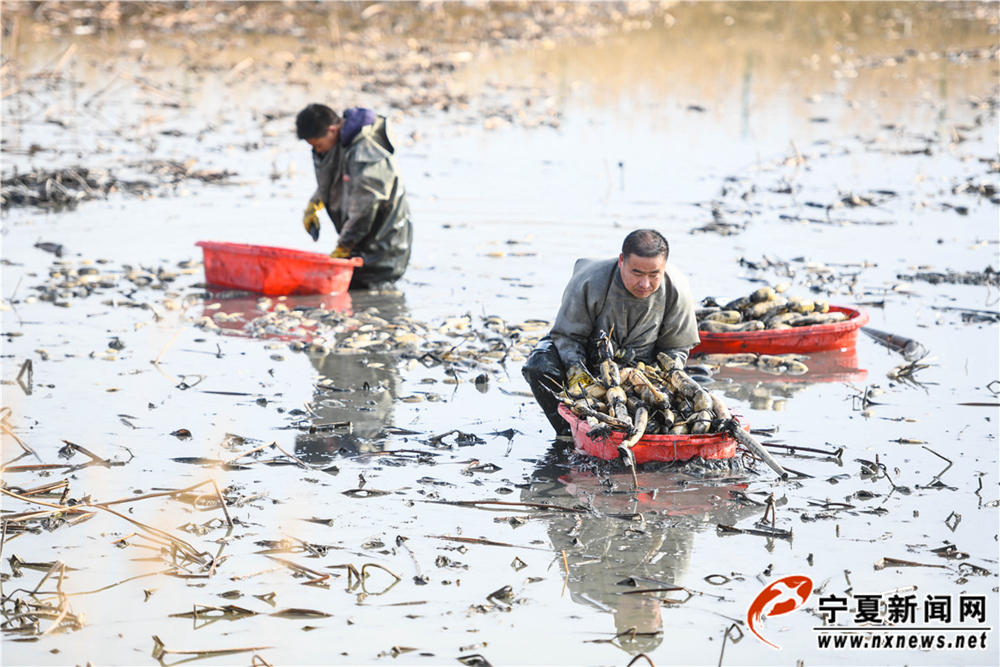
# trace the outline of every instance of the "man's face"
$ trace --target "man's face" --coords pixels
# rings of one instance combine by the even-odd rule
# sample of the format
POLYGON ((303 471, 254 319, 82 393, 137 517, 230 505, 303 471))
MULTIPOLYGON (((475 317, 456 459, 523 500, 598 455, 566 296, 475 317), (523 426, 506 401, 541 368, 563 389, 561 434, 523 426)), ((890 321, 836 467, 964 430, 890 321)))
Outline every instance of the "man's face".
POLYGON ((653 294, 659 287, 665 272, 666 258, 661 255, 650 258, 645 258, 634 255, 625 256, 620 254, 618 265, 623 283, 628 291, 637 298, 644 299, 653 294))
POLYGON ((335 146, 339 137, 340 125, 331 125, 328 129, 327 134, 322 136, 305 140, 319 153, 327 153, 335 146))

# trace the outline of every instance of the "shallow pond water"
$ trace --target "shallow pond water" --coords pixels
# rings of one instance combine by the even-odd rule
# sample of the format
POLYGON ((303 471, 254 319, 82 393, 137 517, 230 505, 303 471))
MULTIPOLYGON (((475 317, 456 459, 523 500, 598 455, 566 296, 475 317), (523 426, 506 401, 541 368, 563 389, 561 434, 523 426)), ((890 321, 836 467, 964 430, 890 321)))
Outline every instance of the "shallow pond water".
MULTIPOLYGON (((626 664, 639 652, 661 664, 921 664, 997 664, 996 629, 983 650, 825 650, 817 648, 823 595, 916 595, 985 598, 987 627, 997 619, 998 380, 997 21, 984 5, 701 3, 625 11, 610 33, 506 46, 470 59, 434 85, 467 93, 467 108, 395 108, 402 163, 417 227, 412 264, 395 292, 285 302, 406 317, 428 326, 424 338, 460 315, 478 332, 489 315, 511 324, 553 318, 575 258, 616 254, 626 232, 646 225, 663 231, 696 297, 735 298, 766 282, 868 310, 871 327, 919 340, 931 353, 911 375, 889 377, 904 359, 861 334, 853 352, 817 356, 800 378, 724 370, 713 385, 768 443, 843 452, 841 456, 777 453, 782 464, 805 474, 780 483, 768 469, 699 465, 640 470, 637 496, 627 471, 565 451, 529 396, 517 361, 465 368, 380 351, 325 355, 290 349, 288 336, 252 337, 242 326, 260 312, 257 298, 204 292, 196 240, 217 240, 327 250, 335 240, 328 226, 315 246, 300 229, 301 206, 314 187, 307 153, 292 135, 290 115, 313 99, 336 100, 336 88, 377 109, 397 96, 399 85, 364 88, 348 73, 318 74, 309 64, 344 52, 314 35, 297 61, 295 37, 217 31, 202 39, 170 33, 60 31, 22 15, 15 58, 6 27, 6 90, 4 105, 4 176, 61 164, 111 168, 133 161, 197 159, 198 168, 235 171, 227 186, 190 180, 142 198, 118 194, 59 212, 12 207, 3 216, 2 319, 5 488, 24 491, 66 479, 70 498, 104 502, 135 497, 78 525, 8 535, 3 545, 4 596, 23 598, 45 574, 9 560, 68 565, 59 587, 82 626, 47 634, 5 633, 2 662, 13 665, 108 664, 252 664, 252 654, 156 654, 153 635, 171 652, 254 648, 270 664, 626 664), (781 652, 752 636, 746 610, 767 583, 794 574, 807 575, 819 591, 796 612, 767 619, 760 630, 781 652), (82 297, 38 298, 59 261, 116 275, 116 286, 82 297), (164 531, 216 559, 213 573, 179 571, 149 532, 129 520, 164 531), (794 532, 791 540, 719 532, 717 523, 751 529, 773 492, 777 526, 794 532), (918 273, 987 271, 993 284, 930 283, 918 273), (143 287, 123 278, 131 266, 179 272, 175 280, 143 287), (111 463, 43 471, 12 467, 87 462, 69 440, 111 463), (191 611, 228 604, 254 613, 221 617, 191 611), (458 501, 549 504, 563 512, 509 505, 461 506, 458 501), (214 502, 213 478, 225 492, 232 528, 214 502), (139 497, 197 485, 194 498, 139 497), (205 65, 193 68, 182 52, 192 38, 205 65), (39 241, 64 245, 61 259, 36 246, 39 241), (870 476, 859 459, 885 466, 870 476), (637 588, 686 588, 638 595, 637 588), (347 563, 369 575, 359 583, 347 563)), ((530 5, 493 19, 511 24, 531 16, 530 5)), ((5 495, 4 513, 34 508, 5 495)), ((954 636, 958 622, 930 624, 954 636)))

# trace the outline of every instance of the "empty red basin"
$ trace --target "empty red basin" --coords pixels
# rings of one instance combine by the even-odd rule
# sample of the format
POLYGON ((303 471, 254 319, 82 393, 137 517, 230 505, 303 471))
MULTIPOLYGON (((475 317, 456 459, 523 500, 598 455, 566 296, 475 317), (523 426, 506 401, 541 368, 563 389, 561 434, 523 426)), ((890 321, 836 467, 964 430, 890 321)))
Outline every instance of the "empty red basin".
POLYGON ((195 244, 203 249, 206 282, 211 285, 239 289, 269 295, 337 294, 347 291, 355 268, 363 263, 362 258, 335 259, 324 254, 277 247, 218 242, 201 241, 195 244))

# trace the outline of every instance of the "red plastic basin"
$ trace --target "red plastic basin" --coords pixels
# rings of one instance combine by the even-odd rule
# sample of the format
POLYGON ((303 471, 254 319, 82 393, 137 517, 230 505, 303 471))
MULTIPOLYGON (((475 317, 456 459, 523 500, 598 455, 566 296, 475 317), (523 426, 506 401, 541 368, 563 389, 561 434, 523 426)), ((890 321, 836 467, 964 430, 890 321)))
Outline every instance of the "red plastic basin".
MULTIPOLYGON (((632 448, 637 464, 652 461, 682 461, 697 457, 708 459, 726 459, 736 457, 737 441, 726 433, 695 435, 644 435, 632 448)), ((575 415, 566 405, 559 404, 558 408, 559 414, 569 423, 576 449, 607 461, 619 457, 618 447, 624 439, 624 433, 614 430, 607 438, 591 438, 586 435, 591 429, 589 424, 575 415)), ((746 424, 739 420, 742 427, 747 428, 746 424)))
POLYGON ((323 254, 276 247, 218 242, 201 241, 195 244, 203 249, 206 282, 211 285, 239 289, 269 295, 337 294, 347 291, 355 268, 363 263, 362 258, 335 259, 323 254))
POLYGON ((701 343, 691 350, 691 355, 698 354, 753 352, 764 354, 808 353, 829 350, 840 350, 855 346, 859 329, 869 321, 869 314, 865 310, 830 305, 830 312, 844 312, 849 316, 847 320, 833 323, 773 330, 713 333, 699 331, 701 343))

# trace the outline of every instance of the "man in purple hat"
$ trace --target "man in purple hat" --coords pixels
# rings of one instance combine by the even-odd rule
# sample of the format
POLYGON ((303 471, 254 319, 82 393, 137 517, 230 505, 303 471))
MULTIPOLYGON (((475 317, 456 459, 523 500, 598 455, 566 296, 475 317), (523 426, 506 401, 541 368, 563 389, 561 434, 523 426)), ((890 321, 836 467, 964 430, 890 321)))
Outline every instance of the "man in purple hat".
POLYGON ((412 229, 405 189, 398 168, 387 119, 366 108, 350 108, 341 116, 325 105, 311 103, 297 115, 296 122, 297 136, 311 145, 318 186, 306 207, 303 222, 308 233, 317 241, 319 236, 319 212, 325 208, 340 236, 331 258, 361 257, 365 264, 355 269, 350 288, 376 289, 389 286, 403 274, 408 264, 412 242, 412 229))

